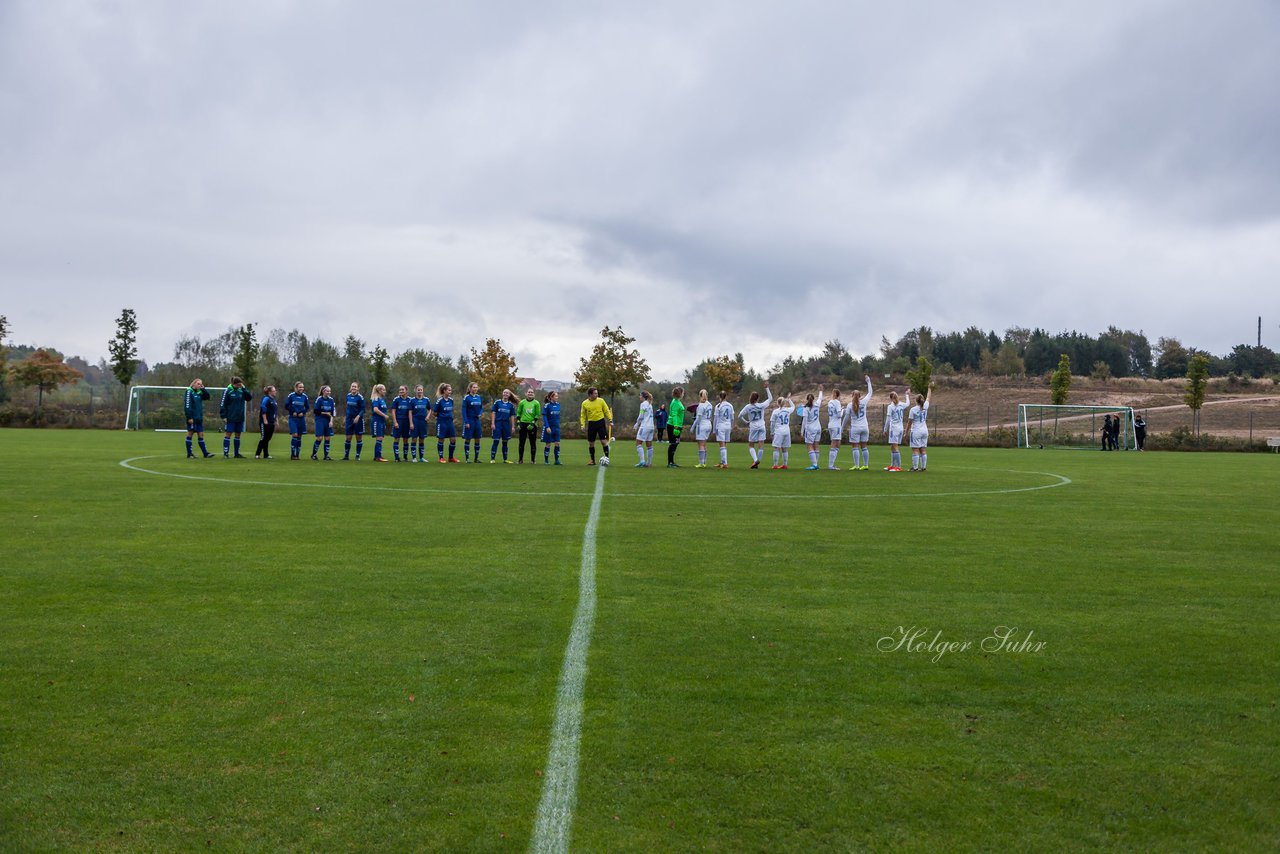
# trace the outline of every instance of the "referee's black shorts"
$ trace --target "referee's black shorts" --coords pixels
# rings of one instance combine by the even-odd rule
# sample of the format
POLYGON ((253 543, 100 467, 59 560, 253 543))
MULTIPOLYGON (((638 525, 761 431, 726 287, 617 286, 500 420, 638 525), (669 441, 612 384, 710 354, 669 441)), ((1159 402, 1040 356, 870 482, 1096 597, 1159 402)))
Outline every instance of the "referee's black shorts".
POLYGON ((594 441, 599 440, 603 442, 608 442, 608 423, 606 419, 598 419, 600 420, 589 421, 587 425, 587 437, 588 441, 594 441))

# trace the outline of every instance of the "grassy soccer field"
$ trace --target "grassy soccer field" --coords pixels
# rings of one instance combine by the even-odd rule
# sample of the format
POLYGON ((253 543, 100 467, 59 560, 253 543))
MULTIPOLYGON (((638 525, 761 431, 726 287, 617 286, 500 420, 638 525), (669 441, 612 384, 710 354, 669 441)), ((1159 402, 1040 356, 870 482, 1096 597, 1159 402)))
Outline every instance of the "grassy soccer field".
MULTIPOLYGON (((748 471, 745 445, 733 446, 731 470, 636 470, 630 443, 619 443, 604 478, 595 567, 597 601, 588 661, 572 839, 577 851, 1058 850, 1063 848, 1258 850, 1280 847, 1280 660, 1280 456, 933 449, 927 474, 884 474, 885 449, 873 450, 873 472, 805 472, 801 445, 788 472, 748 471)), ((584 532, 596 478, 580 443, 566 446, 565 467, 288 462, 288 436, 274 440, 275 461, 183 460, 181 435, 0 430, 0 538, 0 849, 526 850, 541 796, 562 660, 577 605, 584 532)))

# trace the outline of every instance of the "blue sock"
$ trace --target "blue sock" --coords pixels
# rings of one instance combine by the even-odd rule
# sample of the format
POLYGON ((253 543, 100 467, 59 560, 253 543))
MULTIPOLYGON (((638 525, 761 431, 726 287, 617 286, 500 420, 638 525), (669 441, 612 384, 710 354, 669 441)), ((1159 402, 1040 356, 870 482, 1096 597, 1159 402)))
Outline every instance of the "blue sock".
POLYGON ((502 453, 504 461, 508 459, 508 440, 503 438, 502 443, 502 453))
POLYGON ((444 442, 441 438, 437 444, 437 454, 438 458, 444 458, 444 442))
POLYGON ((496 458, 496 456, 499 444, 499 439, 494 439, 492 443, 491 454, 491 460, 496 458))
POLYGON ((344 441, 344 459, 350 456, 351 445, 351 441, 348 439, 344 441))
POLYGON ((224 456, 229 455, 230 451, 230 437, 224 435, 224 456))
POLYGON ((188 436, 185 441, 187 453, 189 456, 193 455, 193 441, 191 436, 188 436))
POLYGON ((382 459, 382 444, 383 444, 381 439, 377 439, 375 442, 375 459, 382 459))
POLYGON ((205 442, 202 438, 198 440, 198 442, 200 448, 204 454, 208 455, 208 453, 205 442))
POLYGON ((330 454, 330 441, 327 437, 323 442, 324 450, 324 456, 327 458, 330 454))
POLYGON ((557 445, 555 448, 555 460, 558 462, 560 459, 560 447, 557 445))
POLYGON ((551 449, 549 445, 544 445, 544 462, 549 462, 550 458, 550 451, 551 449))
POLYGON ((233 441, 233 449, 235 454, 238 455, 240 454, 241 439, 237 437, 233 441))
POLYGON ((362 447, 363 443, 362 439, 357 439, 356 444, 356 459, 359 459, 362 451, 362 447))

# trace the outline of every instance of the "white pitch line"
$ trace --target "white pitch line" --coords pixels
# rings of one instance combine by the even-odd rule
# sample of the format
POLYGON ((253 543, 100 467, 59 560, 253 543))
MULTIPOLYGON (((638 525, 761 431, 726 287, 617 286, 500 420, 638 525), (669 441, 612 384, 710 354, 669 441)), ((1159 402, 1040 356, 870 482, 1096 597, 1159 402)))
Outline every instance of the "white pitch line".
POLYGON ((534 852, 568 852, 576 794, 587 658, 594 621, 596 598, 595 581, 596 533, 604 489, 604 467, 598 470, 590 511, 584 531, 579 582, 579 600, 566 649, 557 691, 555 713, 541 799, 529 851, 534 852))
MULTIPOLYGON (((373 486, 369 485, 255 480, 196 475, 160 471, 132 464, 140 460, 163 458, 170 455, 148 455, 121 460, 118 465, 133 471, 164 477, 238 485, 270 486, 431 494, 518 495, 544 497, 582 497, 592 494, 587 492, 563 491, 496 490, 492 489, 373 486)), ((1056 473, 1014 470, 983 469, 989 471, 1040 476, 1056 479, 1052 483, 1024 487, 920 493, 916 492, 867 492, 830 495, 804 494, 781 495, 764 491, 745 494, 708 493, 681 493, 681 498, 700 499, 825 501, 879 499, 905 499, 1010 494, 1051 489, 1072 484, 1071 479, 1056 473)), ((615 492, 610 497, 670 499, 670 493, 615 492)))

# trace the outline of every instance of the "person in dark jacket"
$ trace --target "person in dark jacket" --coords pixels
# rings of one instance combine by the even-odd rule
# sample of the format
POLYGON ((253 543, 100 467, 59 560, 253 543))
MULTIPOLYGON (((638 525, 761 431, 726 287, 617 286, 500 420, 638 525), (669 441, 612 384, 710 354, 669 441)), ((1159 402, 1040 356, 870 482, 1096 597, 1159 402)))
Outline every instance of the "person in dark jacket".
POLYGON ((276 399, 277 390, 275 386, 269 385, 264 387, 260 405, 259 416, 260 440, 255 451, 255 459, 271 459, 269 452, 269 443, 275 431, 278 413, 278 405, 276 399))
POLYGON ((1135 419, 1134 424, 1135 440, 1139 451, 1145 450, 1144 446, 1146 437, 1147 427, 1145 420, 1140 413, 1135 419))
POLYGON ((654 413, 655 433, 656 441, 660 442, 663 441, 664 434, 667 426, 668 414, 666 405, 662 403, 654 413))
POLYGON ((224 459, 231 456, 234 434, 234 458, 244 459, 240 453, 241 435, 244 431, 248 404, 252 399, 252 394, 245 386, 241 377, 235 376, 223 392, 219 406, 219 415, 225 421, 224 442, 224 459))
POLYGON ((1101 438, 1102 442, 1102 446, 1101 450, 1106 451, 1111 450, 1111 442, 1112 420, 1110 413, 1104 414, 1104 421, 1101 438))
POLYGON ((210 393, 204 387, 202 379, 196 378, 186 390, 184 396, 184 412, 187 423, 186 448, 188 458, 194 458, 192 447, 193 435, 198 436, 198 443, 204 458, 209 458, 215 455, 209 453, 205 444, 203 425, 203 403, 210 399, 210 393))

